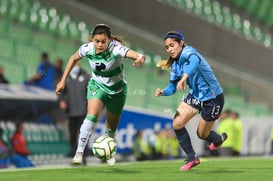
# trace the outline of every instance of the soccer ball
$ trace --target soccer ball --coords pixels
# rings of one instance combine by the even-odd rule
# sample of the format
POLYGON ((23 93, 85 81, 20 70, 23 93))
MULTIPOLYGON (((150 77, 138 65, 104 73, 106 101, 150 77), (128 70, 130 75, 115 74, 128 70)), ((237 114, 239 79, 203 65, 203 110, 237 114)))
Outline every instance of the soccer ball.
POLYGON ((101 136, 97 138, 93 144, 92 149, 94 155, 101 160, 104 161, 108 160, 113 157, 116 153, 116 144, 113 138, 106 136, 101 136))

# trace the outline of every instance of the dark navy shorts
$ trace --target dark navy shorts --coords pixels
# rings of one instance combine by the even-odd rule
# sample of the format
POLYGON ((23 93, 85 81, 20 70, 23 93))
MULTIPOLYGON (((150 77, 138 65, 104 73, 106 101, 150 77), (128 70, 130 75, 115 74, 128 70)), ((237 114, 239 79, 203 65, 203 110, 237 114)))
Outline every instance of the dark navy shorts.
POLYGON ((195 98, 194 97, 193 95, 189 94, 182 100, 187 104, 198 110, 204 120, 209 121, 214 121, 218 119, 219 118, 223 108, 224 104, 224 96, 225 95, 221 94, 212 99, 205 101, 200 101, 195 98))

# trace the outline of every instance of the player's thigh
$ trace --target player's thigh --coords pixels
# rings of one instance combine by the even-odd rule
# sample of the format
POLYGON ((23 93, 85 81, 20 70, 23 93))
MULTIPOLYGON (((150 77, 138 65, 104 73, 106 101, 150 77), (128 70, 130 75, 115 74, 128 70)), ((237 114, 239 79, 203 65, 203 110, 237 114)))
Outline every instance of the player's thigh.
POLYGON ((87 114, 90 114, 96 116, 98 118, 100 114, 103 110, 104 109, 104 105, 103 101, 98 98, 91 98, 93 99, 89 99, 88 102, 87 114))
POLYGON ((201 111, 201 115, 204 120, 208 121, 208 122, 217 120, 220 116, 224 105, 224 96, 225 95, 221 94, 217 96, 215 96, 217 97, 203 102, 203 105, 201 111))
POLYGON ((221 94, 217 96, 217 97, 204 102, 203 101, 203 106, 201 112, 201 118, 199 122, 198 129, 198 136, 201 138, 206 138, 209 134, 214 124, 215 120, 217 120, 221 114, 224 104, 224 98, 223 94, 221 94))
POLYGON ((126 87, 123 88, 125 89, 121 92, 117 94, 113 95, 108 95, 106 103, 106 126, 111 129, 114 130, 116 130, 118 124, 120 119, 120 116, 123 110, 126 100, 126 87))
POLYGON ((174 116, 173 125, 174 129, 180 129, 184 127, 198 112, 198 110, 194 108, 190 105, 186 104, 185 102, 181 102, 177 109, 176 115, 174 116))
POLYGON ((87 89, 87 95, 88 103, 87 110, 87 114, 91 114, 97 117, 98 118, 100 114, 103 110, 105 105, 107 95, 98 87, 94 81, 90 81, 88 84, 87 89))
POLYGON ((122 112, 126 101, 126 87, 123 88, 125 89, 121 92, 117 94, 112 95, 108 95, 105 104, 107 111, 108 111, 114 115, 121 115, 122 112))

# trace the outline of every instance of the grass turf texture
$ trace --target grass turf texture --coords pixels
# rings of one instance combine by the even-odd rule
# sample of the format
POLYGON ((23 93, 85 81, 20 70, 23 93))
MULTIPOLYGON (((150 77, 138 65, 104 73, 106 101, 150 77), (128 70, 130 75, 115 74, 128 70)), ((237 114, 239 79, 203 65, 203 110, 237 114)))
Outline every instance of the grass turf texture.
POLYGON ((201 181, 213 180, 228 181, 266 181, 273 180, 273 157, 269 157, 267 158, 211 158, 201 159, 201 164, 189 171, 179 171, 180 166, 183 165, 183 160, 165 161, 154 161, 127 163, 118 163, 114 166, 110 167, 106 164, 93 165, 85 167, 53 168, 17 169, 4 170, 0 171, 0 181, 8 181, 12 180, 19 181, 80 181, 88 180, 97 181, 135 181, 139 180, 144 181, 159 181, 163 180, 174 181, 180 180, 201 181))

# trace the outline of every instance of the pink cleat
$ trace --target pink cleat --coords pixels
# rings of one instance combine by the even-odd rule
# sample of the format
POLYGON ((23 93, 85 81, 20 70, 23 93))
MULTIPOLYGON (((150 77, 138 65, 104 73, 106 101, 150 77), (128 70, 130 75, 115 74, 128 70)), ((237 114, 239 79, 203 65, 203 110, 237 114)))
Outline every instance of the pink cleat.
POLYGON ((219 148, 222 144, 228 137, 226 133, 222 133, 221 135, 222 139, 222 143, 220 145, 216 146, 215 147, 214 143, 211 143, 209 147, 209 150, 213 151, 219 148))
POLYGON ((189 170, 194 167, 200 164, 200 161, 198 157, 194 158, 194 159, 190 161, 186 160, 184 161, 186 162, 185 165, 180 168, 181 171, 184 171, 189 170))

